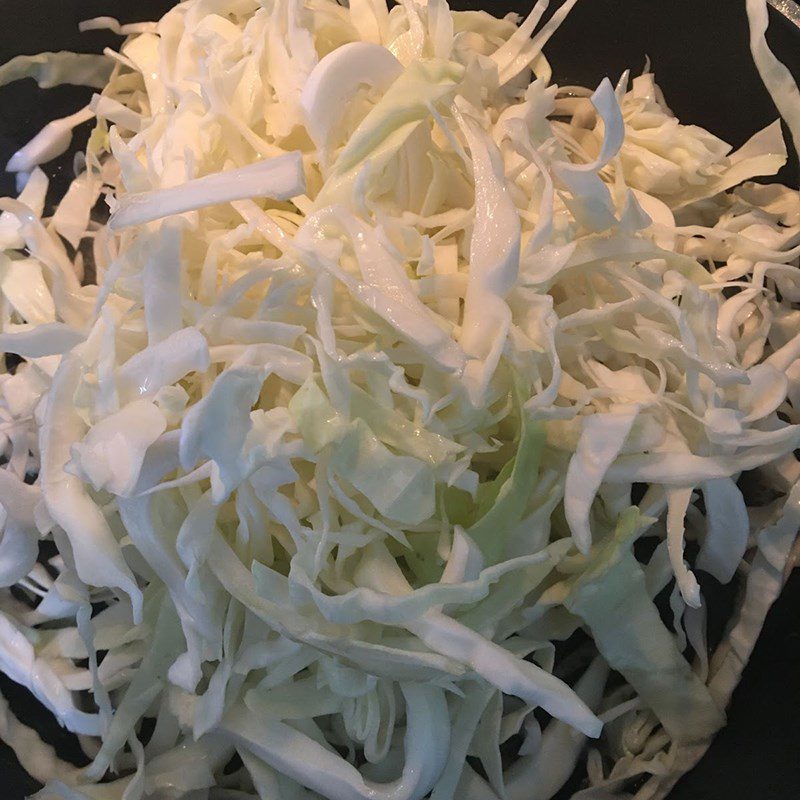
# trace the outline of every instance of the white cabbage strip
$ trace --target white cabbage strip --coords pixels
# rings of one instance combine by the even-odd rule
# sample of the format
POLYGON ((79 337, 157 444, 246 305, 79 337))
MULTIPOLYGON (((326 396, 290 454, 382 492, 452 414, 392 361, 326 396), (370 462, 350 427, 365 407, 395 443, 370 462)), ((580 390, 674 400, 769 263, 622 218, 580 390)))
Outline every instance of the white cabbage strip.
MULTIPOLYGON (((389 10, 383 0, 186 0, 157 22, 125 24, 103 16, 82 23, 124 37, 118 53, 20 56, 0 68, 0 84, 31 76, 44 88, 72 82, 98 90, 88 107, 50 124, 12 157, 20 197, 0 199, 0 601, 0 666, 79 737, 91 765, 69 766, 0 703, 0 734, 44 787, 42 799, 312 800, 548 800, 580 768, 587 798, 606 798, 639 784, 639 800, 662 797, 724 723, 724 709, 796 549, 800 432, 800 200, 795 189, 749 182, 779 170, 787 153, 777 121, 734 152, 721 138, 673 117, 650 73, 588 88, 555 86, 542 50, 574 3, 537 2, 521 25, 480 12, 452 12, 444 0, 406 0, 389 10), (52 217, 45 210, 46 162, 68 149, 76 125, 96 121, 73 182, 52 217), (743 605, 730 618, 730 635, 708 659, 706 576, 742 584, 743 605), (104 198, 113 212, 107 224, 91 216, 104 198), (554 646, 580 629, 570 656, 554 646), (669 597, 668 621, 653 601, 664 589, 669 597)), ((798 88, 766 46, 764 0, 741 0, 750 14, 754 61, 797 141, 798 88)))

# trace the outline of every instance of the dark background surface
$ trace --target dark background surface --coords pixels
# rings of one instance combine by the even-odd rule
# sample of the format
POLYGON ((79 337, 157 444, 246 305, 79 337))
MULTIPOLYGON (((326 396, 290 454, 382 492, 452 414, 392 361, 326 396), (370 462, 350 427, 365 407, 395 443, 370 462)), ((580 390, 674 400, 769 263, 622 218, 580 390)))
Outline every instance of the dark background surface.
MULTIPOLYGON (((648 55, 668 102, 681 121, 702 125, 737 146, 778 115, 759 80, 748 51, 744 0, 581 0, 546 49, 557 82, 595 85, 607 74, 614 80, 629 66, 636 75, 648 55)), ((795 800, 800 794, 800 573, 796 573, 772 611, 729 711, 729 725, 718 736, 703 761, 674 789, 670 800, 795 800)), ((62 49, 90 52, 118 44, 120 39, 106 32, 77 33, 79 20, 108 13, 128 22, 156 18, 172 4, 163 0, 0 0, 0 64, 17 54, 62 49)), ((0 165, 49 120, 72 112, 89 99, 92 91, 61 87, 41 92, 30 80, 0 89, 0 165)), ((769 38, 772 46, 796 76, 800 77, 800 31, 773 12, 769 38)), ((0 743, 0 799, 19 800, 37 788, 21 771, 11 750, 0 743)), ((32 697, 0 675, 0 688, 22 720, 34 724, 46 718, 32 697)), ((454 0, 453 8, 484 8, 495 14, 528 11, 532 1, 454 0)), ((39 726, 46 738, 67 758, 75 746, 52 725, 39 726)), ((57 186, 69 176, 72 157, 68 154, 45 167, 57 186)), ((0 171, 0 195, 13 193, 13 179, 0 171)), ((797 186, 797 159, 780 176, 797 186)), ((88 126, 76 132, 76 144, 84 141, 88 126)))

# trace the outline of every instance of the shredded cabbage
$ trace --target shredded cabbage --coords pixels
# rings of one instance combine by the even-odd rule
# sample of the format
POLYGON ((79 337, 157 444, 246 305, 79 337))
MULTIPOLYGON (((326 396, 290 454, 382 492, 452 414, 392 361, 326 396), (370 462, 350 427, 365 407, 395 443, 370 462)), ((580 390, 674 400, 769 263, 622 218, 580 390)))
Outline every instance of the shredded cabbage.
MULTIPOLYGON (((791 562, 800 517, 800 311, 800 203, 797 190, 749 181, 779 171, 787 154, 777 120, 738 149, 672 115, 650 71, 591 89, 554 86, 542 49, 574 4, 537 2, 525 20, 450 10, 444 0, 405 0, 389 10, 383 0, 184 0, 159 21, 123 25, 108 16, 87 20, 81 30, 107 29, 125 38, 117 53, 20 56, 0 68, 0 84, 31 76, 44 88, 71 82, 99 90, 87 107, 49 125, 10 159, 21 194, 0 200, 0 642, 0 669, 33 694, 82 745, 90 766, 66 765, 0 701, 0 734, 43 787, 42 799, 397 800, 547 800, 585 763, 583 798, 662 798, 724 723, 725 707, 791 562), (744 587, 722 643, 709 658, 703 573, 744 587), (69 148, 75 126, 96 121, 68 192, 50 215, 45 164, 69 148), (754 503, 752 486, 770 487, 772 501, 754 503)), ((754 60, 798 144, 798 87, 767 47, 765 1, 746 0, 754 60)))

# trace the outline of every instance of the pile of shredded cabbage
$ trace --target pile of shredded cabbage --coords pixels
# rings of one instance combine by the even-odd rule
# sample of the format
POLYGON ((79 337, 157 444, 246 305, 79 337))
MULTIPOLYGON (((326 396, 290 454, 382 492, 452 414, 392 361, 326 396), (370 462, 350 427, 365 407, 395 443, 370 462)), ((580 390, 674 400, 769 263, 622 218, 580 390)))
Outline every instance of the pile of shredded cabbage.
MULTIPOLYGON (((98 89, 88 107, 52 123, 10 159, 21 194, 0 200, 0 346, 7 356, 0 380, 0 669, 32 692, 78 740, 92 763, 83 769, 67 764, 2 706, 0 733, 49 798, 239 800, 488 800, 548 800, 582 764, 585 798, 661 798, 724 723, 724 709, 789 566, 800 519, 800 201, 794 189, 746 181, 779 170, 787 155, 778 120, 737 149, 672 115, 650 73, 603 81, 596 90, 554 85, 542 48, 575 2, 568 0, 548 18, 541 0, 524 21, 407 0, 389 10, 380 0, 186 0, 157 23, 122 25, 106 17, 84 23, 126 36, 118 53, 22 56, 0 68, 0 84, 31 75, 44 87, 73 82, 98 89), (74 126, 97 120, 70 187, 52 217, 43 213, 48 181, 40 166, 68 149, 74 126), (698 571, 740 586, 741 601, 711 659, 698 571), (761 488, 757 505, 739 489, 743 481, 761 488)), ((765 44, 766 4, 747 0, 755 62, 799 145, 800 92, 765 44)))

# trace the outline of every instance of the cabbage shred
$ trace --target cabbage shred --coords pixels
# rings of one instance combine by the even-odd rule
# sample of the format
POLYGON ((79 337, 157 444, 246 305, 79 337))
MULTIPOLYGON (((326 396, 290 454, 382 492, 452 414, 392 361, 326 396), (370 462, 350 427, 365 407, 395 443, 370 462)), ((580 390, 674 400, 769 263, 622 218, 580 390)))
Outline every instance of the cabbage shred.
MULTIPOLYGON (((39 798, 138 800, 145 798, 392 800, 548 799, 585 763, 585 798, 661 798, 724 723, 724 709, 783 579, 800 523, 800 333, 800 205, 796 189, 750 182, 783 166, 786 152, 778 120, 737 150, 707 131, 675 119, 650 72, 589 88, 556 86, 542 48, 575 2, 566 2, 545 23, 546 0, 523 21, 406 0, 389 11, 382 0, 186 0, 157 22, 123 26, 108 17, 85 22, 127 37, 104 57, 50 52, 0 66, 0 83, 32 75, 45 87, 71 81, 101 89, 85 110, 50 125, 10 160, 22 192, 0 200, 0 341, 7 363, 0 377, 0 666, 79 737, 90 766, 68 765, 0 705, 0 733, 43 788, 39 798), (97 122, 68 191, 53 216, 44 215, 45 163, 68 148, 74 126, 92 116, 97 122), (700 570, 745 588, 727 635, 710 656, 700 570), (774 492, 764 505, 741 493, 742 477, 774 492), (93 213, 104 198, 112 212, 106 224, 93 213), (667 616, 653 601, 668 595, 667 616)), ((748 0, 754 58, 797 140, 798 89, 766 47, 764 2, 748 0)))

